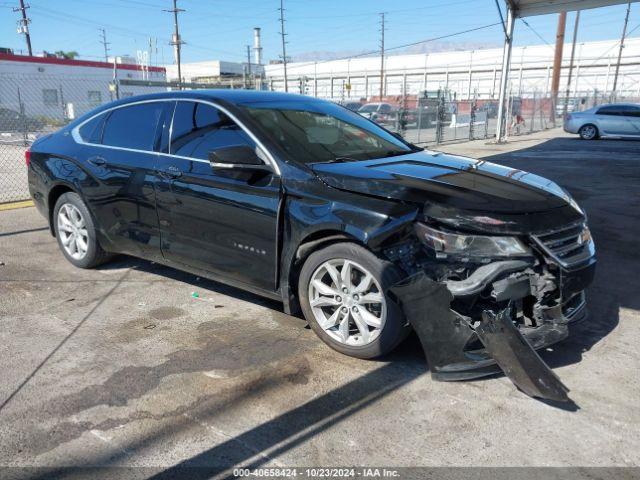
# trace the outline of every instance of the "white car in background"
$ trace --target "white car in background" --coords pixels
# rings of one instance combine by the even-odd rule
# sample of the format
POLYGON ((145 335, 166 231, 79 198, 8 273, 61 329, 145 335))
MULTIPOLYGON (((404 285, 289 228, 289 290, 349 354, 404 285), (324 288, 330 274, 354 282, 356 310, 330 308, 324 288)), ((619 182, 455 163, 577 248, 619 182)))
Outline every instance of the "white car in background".
POLYGON ((640 104, 629 104, 610 104, 597 106, 581 112, 573 112, 566 115, 564 122, 564 130, 569 133, 579 134, 582 139, 587 140, 591 140, 599 138, 640 138, 640 104))
POLYGON ((361 106, 357 111, 357 113, 379 124, 388 124, 395 120, 395 115, 396 111, 395 107, 388 103, 380 102, 375 102, 373 103, 368 103, 361 106))

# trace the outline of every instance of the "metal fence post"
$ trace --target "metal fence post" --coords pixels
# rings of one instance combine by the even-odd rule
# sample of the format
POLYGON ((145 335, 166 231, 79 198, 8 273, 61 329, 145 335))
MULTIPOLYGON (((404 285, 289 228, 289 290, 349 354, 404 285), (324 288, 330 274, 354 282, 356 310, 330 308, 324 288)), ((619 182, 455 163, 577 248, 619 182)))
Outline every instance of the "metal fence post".
POLYGON ((531 109, 530 122, 530 126, 529 131, 531 134, 534 130, 535 114, 536 109, 537 97, 535 90, 533 93, 533 101, 531 109))

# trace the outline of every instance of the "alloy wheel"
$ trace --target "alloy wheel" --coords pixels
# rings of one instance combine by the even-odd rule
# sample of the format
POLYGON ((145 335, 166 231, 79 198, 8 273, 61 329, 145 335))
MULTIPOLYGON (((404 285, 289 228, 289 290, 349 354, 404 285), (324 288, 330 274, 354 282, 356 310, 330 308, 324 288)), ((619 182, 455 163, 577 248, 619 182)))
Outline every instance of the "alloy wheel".
POLYGON ((65 203, 59 208, 57 219, 58 233, 60 237, 61 244, 69 256, 76 260, 80 260, 86 256, 88 248, 88 233, 85 221, 79 209, 74 205, 70 203, 65 203))
POLYGON ((332 259, 321 264, 312 275, 309 287, 309 299, 314 317, 321 328, 335 341, 350 346, 363 346, 369 344, 378 338, 384 326, 387 309, 385 299, 379 284, 370 272, 360 265, 348 259, 332 259))
POLYGON ((593 139, 596 135, 596 128, 590 125, 586 126, 582 127, 582 136, 583 138, 588 140, 593 139))

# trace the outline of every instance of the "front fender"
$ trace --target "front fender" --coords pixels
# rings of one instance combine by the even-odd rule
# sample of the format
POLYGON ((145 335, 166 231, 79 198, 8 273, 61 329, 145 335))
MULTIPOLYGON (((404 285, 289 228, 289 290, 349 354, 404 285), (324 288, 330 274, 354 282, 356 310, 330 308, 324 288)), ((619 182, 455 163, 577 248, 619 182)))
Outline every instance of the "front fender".
POLYGON ((304 259, 297 257, 299 246, 312 239, 329 238, 335 240, 342 238, 360 243, 375 252, 379 251, 387 242, 394 238, 399 238, 410 233, 412 224, 420 211, 417 206, 403 204, 399 202, 374 198, 331 189, 333 195, 331 199, 314 196, 285 195, 283 199, 282 250, 281 258, 280 287, 286 312, 298 312, 298 306, 295 293, 296 285, 292 285, 295 275, 291 275, 304 259))

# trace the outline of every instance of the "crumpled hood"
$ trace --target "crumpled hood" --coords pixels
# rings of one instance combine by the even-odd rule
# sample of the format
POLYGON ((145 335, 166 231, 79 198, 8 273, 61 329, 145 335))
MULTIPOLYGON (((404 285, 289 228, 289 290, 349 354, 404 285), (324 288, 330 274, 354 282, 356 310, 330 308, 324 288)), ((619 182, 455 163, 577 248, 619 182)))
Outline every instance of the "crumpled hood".
POLYGON ((479 160, 425 151, 394 157, 371 160, 337 163, 315 164, 311 166, 322 181, 335 188, 374 196, 418 203, 477 213, 530 214, 572 205, 572 198, 555 183, 542 177, 526 172, 479 160))

